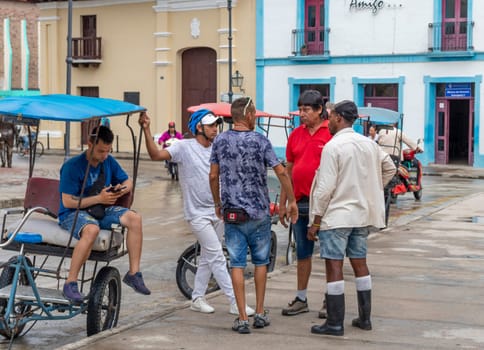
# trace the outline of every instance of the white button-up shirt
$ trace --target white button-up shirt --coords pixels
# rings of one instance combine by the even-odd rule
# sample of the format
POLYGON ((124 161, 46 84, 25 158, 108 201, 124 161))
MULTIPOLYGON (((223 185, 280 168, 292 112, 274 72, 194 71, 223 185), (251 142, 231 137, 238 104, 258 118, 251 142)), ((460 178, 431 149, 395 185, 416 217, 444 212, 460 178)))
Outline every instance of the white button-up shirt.
POLYGON ((312 185, 310 199, 310 226, 313 222, 315 215, 321 216, 320 230, 339 228, 362 227, 372 226, 376 228, 385 228, 385 208, 383 188, 389 182, 396 171, 395 166, 388 154, 381 150, 378 144, 368 138, 357 133, 351 128, 345 128, 336 133, 330 141, 326 144, 321 156, 321 161, 312 185))

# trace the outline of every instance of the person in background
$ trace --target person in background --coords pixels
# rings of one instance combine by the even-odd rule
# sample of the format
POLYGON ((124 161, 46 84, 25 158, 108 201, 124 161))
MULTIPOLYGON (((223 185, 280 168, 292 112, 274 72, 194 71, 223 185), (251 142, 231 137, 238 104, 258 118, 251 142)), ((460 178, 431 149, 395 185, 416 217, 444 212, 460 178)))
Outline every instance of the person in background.
MULTIPOLYGON (((170 160, 179 164, 180 180, 183 196, 185 218, 191 226, 192 231, 200 245, 200 256, 194 282, 194 288, 192 294, 191 310, 203 313, 214 313, 214 308, 205 300, 205 295, 211 275, 213 274, 218 284, 229 300, 230 304, 229 313, 238 315, 239 313, 235 299, 231 278, 227 270, 227 263, 222 248, 221 242, 223 235, 223 222, 215 214, 213 199, 211 195, 208 176, 210 165, 209 161, 212 148, 212 143, 218 132, 218 125, 223 121, 207 109, 200 109, 192 114, 189 121, 188 127, 195 137, 177 142, 165 149, 159 149, 152 138, 150 128, 150 119, 146 113, 140 113, 139 123, 142 127, 145 137, 147 149, 152 160, 170 160)), ((248 315, 253 315, 255 311, 246 305, 245 309, 248 315)))
POLYGON ((344 335, 344 325, 345 307, 343 265, 345 254, 349 259, 354 272, 358 299, 358 317, 352 321, 352 326, 371 331, 371 296, 372 282, 366 260, 367 252, 367 238, 370 230, 385 227, 385 207, 383 189, 395 173, 395 166, 390 156, 381 149, 375 142, 353 130, 352 126, 359 114, 354 102, 346 100, 336 104, 329 117, 328 127, 333 137, 326 145, 321 157, 321 165, 314 179, 310 196, 310 212, 308 238, 314 240, 320 239, 320 256, 325 259, 327 290, 325 298, 327 303, 327 319, 325 323, 311 327, 311 333, 340 336, 344 335))
POLYGON ((145 286, 140 266, 143 239, 142 226, 142 218, 138 213, 123 207, 114 205, 117 199, 133 190, 133 182, 115 159, 109 154, 114 136, 111 130, 103 125, 94 129, 89 137, 87 150, 65 162, 60 171, 60 190, 61 196, 59 214, 59 225, 70 233, 75 222, 75 227, 73 232, 74 238, 79 240, 73 250, 69 272, 63 290, 64 297, 73 303, 82 303, 85 298, 79 291, 77 281, 79 272, 83 264, 87 261, 95 241, 101 229, 111 229, 111 224, 120 224, 127 228, 127 245, 129 257, 129 269, 122 281, 141 294, 147 295, 151 294, 150 290, 145 286), (89 208, 102 203, 100 215, 94 215, 89 208), (87 183, 81 198, 81 193, 86 169, 89 164, 87 183), (100 189, 97 194, 91 194, 92 187, 100 189), (79 206, 80 210, 76 215, 76 210, 79 206))
POLYGON ((250 334, 248 316, 244 307, 246 303, 244 270, 247 263, 247 252, 249 248, 255 270, 254 274, 256 298, 256 312, 253 323, 253 328, 262 328, 270 325, 270 319, 264 307, 264 303, 271 242, 270 202, 267 181, 267 166, 272 168, 287 196, 287 217, 295 224, 298 211, 290 179, 285 168, 277 157, 269 140, 263 135, 255 131, 256 109, 250 97, 243 97, 234 101, 231 106, 233 128, 220 134, 214 141, 210 161, 210 186, 215 205, 215 212, 220 219, 224 218, 226 244, 232 268, 232 281, 239 313, 233 324, 232 329, 240 334, 250 334))
POLYGON ((376 127, 373 123, 369 128, 368 131, 368 137, 372 140, 378 143, 379 137, 378 133, 377 132, 376 127))
POLYGON ((176 131, 175 126, 175 122, 171 120, 168 124, 168 130, 167 130, 160 136, 158 140, 158 144, 162 146, 163 149, 169 147, 173 141, 173 139, 175 139, 179 140, 183 139, 183 136, 181 132, 176 131))
POLYGON ((402 155, 402 151, 400 148, 402 142, 417 153, 421 153, 423 151, 419 148, 417 143, 405 135, 402 131, 397 128, 398 124, 399 123, 395 123, 391 128, 381 128, 378 134, 378 143, 382 148, 385 152, 395 157, 400 157, 401 161, 403 159, 402 155))
POLYGON ((30 126, 30 140, 29 137, 29 128, 27 125, 23 124, 19 132, 19 136, 22 140, 22 148, 21 152, 25 155, 27 155, 32 144, 36 137, 37 132, 37 128, 34 126, 30 126))
MULTIPOLYGON (((326 143, 332 138, 328 128, 328 111, 331 105, 323 106, 323 100, 319 91, 313 90, 306 90, 300 96, 298 102, 299 115, 302 124, 290 133, 286 149, 286 165, 288 174, 291 179, 298 207, 299 215, 297 222, 293 225, 293 229, 296 245, 297 269, 297 291, 294 300, 289 303, 287 308, 282 309, 282 315, 291 316, 309 311, 307 297, 307 289, 312 267, 312 257, 314 249, 314 241, 307 238, 309 216, 309 197, 312 182, 317 169, 320 165, 321 153, 326 143)), ((286 193, 281 189, 279 213, 281 223, 286 227, 286 193)), ((323 306, 319 312, 318 317, 323 318, 327 317, 323 302, 323 306)))

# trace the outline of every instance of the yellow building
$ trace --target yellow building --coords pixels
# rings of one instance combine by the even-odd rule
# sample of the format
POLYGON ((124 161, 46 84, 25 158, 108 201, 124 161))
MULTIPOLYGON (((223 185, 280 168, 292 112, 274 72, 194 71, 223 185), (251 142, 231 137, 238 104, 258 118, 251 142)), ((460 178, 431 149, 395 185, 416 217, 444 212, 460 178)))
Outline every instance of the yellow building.
MULTIPOLYGON (((177 129, 185 131, 188 118, 187 107, 201 103, 220 101, 229 90, 229 14, 227 0, 85 0, 73 1, 72 20, 72 48, 71 93, 77 95, 96 96, 130 101, 146 107, 153 121, 151 130, 156 133, 166 130, 169 121, 176 121, 177 129)), ((67 63, 68 1, 40 1, 39 34, 40 48, 39 61, 40 89, 43 94, 66 93, 67 63)), ((233 0, 232 5, 232 73, 238 71, 245 77, 243 88, 250 97, 255 91, 255 46, 256 28, 255 21, 256 0, 233 0)), ((111 127, 119 138, 119 151, 130 150, 130 137, 122 119, 111 121, 111 127)), ((85 144, 89 126, 81 127, 74 125, 71 129, 71 149, 81 148, 81 138, 85 144)), ((45 122, 41 129, 63 130, 64 126, 45 122)), ((241 89, 233 87, 234 98, 242 93, 241 89)))

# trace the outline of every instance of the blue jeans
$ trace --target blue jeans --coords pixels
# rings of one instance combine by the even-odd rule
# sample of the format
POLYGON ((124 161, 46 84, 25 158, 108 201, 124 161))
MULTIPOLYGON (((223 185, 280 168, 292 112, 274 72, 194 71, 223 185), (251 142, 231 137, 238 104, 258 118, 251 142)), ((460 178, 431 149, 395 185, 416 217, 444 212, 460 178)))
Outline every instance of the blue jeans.
POLYGON ((336 260, 344 260, 345 254, 350 258, 366 258, 367 252, 367 239, 369 232, 369 227, 358 227, 356 228, 341 228, 319 231, 320 247, 320 254, 322 258, 336 260))
POLYGON ((250 220, 246 222, 238 224, 231 224, 225 223, 225 241, 227 249, 229 253, 231 267, 241 268, 245 268, 247 264, 247 252, 250 247, 252 262, 255 266, 263 266, 269 264, 271 241, 271 220, 269 216, 264 217, 266 218, 255 220, 250 220))
MULTIPOLYGON (((97 220, 85 211, 80 209, 76 224, 74 232, 73 237, 79 240, 82 229, 88 224, 93 224, 98 226, 102 229, 110 230, 112 224, 120 224, 120 218, 128 209, 124 207, 118 206, 111 206, 105 208, 105 215, 102 220, 97 220)), ((64 219, 59 221, 59 225, 70 233, 72 228, 76 212, 75 210, 67 215, 64 219)))
POLYGON ((314 241, 308 240, 307 236, 309 220, 309 201, 300 201, 296 204, 298 205, 299 215, 297 222, 293 226, 293 231, 296 243, 296 252, 297 260, 301 260, 306 259, 312 256, 314 251, 314 241))

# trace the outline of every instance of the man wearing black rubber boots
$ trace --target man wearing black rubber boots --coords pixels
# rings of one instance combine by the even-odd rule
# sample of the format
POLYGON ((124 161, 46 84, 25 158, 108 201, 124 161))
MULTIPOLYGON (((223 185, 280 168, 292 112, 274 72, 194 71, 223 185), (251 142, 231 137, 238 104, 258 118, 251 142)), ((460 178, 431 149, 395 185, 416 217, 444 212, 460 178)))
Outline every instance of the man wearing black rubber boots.
POLYGON ((374 141, 355 132, 351 126, 358 116, 357 106, 351 101, 346 100, 336 104, 330 114, 328 127, 333 137, 326 145, 322 153, 321 162, 325 167, 319 167, 312 186, 310 198, 310 212, 308 238, 315 240, 320 239, 321 257, 325 258, 327 288, 326 300, 327 304, 327 321, 321 325, 316 325, 311 328, 311 333, 340 336, 344 335, 345 300, 344 295, 343 264, 345 255, 349 257, 354 272, 358 299, 358 318, 353 320, 352 325, 365 330, 371 330, 371 276, 366 262, 368 233, 373 229, 385 227, 385 209, 383 191, 384 187, 391 179, 395 171, 395 167, 389 155, 383 151, 374 141))

